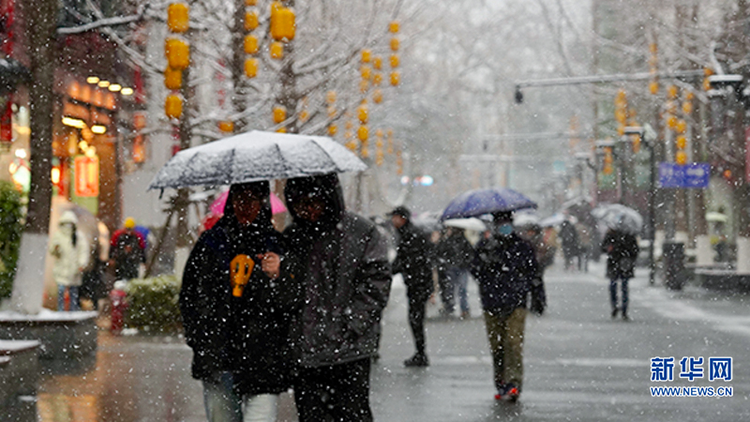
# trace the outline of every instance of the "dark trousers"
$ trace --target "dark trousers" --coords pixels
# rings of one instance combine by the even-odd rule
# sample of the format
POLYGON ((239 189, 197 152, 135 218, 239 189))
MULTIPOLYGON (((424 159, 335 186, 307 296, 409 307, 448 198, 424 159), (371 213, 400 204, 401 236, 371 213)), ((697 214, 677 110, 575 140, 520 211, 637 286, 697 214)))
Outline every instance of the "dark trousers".
MULTIPOLYGON (((620 309, 623 315, 627 315, 628 297, 628 278, 620 278, 621 283, 622 297, 622 305, 620 309)), ((610 278, 610 297, 612 309, 618 308, 617 291, 617 284, 618 278, 610 278)))
POLYGON ((294 387, 294 395, 299 422, 368 422, 373 421, 373 417, 369 402, 369 382, 371 361, 369 357, 352 362, 313 368, 300 368, 294 387))
POLYGON ((430 293, 424 289, 408 288, 407 290, 408 302, 408 317, 415 343, 416 351, 419 354, 425 354, 425 334, 424 323, 426 311, 426 304, 430 297, 430 293))

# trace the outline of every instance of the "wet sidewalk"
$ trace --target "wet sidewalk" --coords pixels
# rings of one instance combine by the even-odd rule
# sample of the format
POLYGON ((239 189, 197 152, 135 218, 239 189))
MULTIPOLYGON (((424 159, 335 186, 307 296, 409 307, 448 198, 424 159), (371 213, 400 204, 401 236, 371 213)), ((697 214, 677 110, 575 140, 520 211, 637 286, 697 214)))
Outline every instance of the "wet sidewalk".
MULTIPOLYGON (((403 367, 402 362, 414 352, 406 316, 404 285, 396 279, 385 315, 380 360, 373 365, 371 401, 376 421, 560 421, 642 420, 649 421, 733 421, 750 419, 748 361, 746 356, 750 343, 750 318, 746 296, 720 296, 692 288, 672 294, 660 286, 649 287, 643 271, 631 282, 631 322, 609 319, 608 285, 601 266, 593 265, 590 273, 567 273, 553 267, 547 276, 548 312, 542 317, 528 316, 525 350, 525 383, 521 401, 514 405, 495 402, 489 352, 475 284, 470 285, 472 318, 466 320, 437 318, 437 303, 428 307, 427 343, 431 366, 423 369, 403 367), (734 398, 654 398, 650 396, 650 357, 667 356, 734 356, 734 398)), ((138 335, 116 337, 105 331, 100 332, 97 359, 54 370, 56 374, 43 377, 37 405, 41 422, 100 421, 114 422, 157 421, 204 421, 201 384, 190 377, 191 352, 181 338, 138 335)), ((295 421, 294 406, 289 395, 281 396, 279 421, 295 421)))

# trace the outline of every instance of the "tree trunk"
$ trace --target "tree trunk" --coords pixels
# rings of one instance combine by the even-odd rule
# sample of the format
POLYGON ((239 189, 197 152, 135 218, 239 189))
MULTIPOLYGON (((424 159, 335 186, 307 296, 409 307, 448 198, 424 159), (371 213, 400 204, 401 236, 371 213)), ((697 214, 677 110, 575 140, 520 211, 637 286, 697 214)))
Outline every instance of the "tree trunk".
MULTIPOLYGON (((244 28, 245 10, 245 0, 235 0, 235 9, 231 39, 232 57, 230 65, 230 69, 233 87, 232 96, 230 100, 233 108, 233 113, 241 113, 246 107, 246 97, 244 67, 244 62, 246 58, 243 45, 245 32, 244 28)), ((245 130, 246 120, 239 119, 234 122, 234 133, 240 133, 245 130)))
POLYGON ((27 0, 20 3, 26 19, 26 34, 28 38, 30 64, 32 79, 29 87, 30 117, 30 157, 31 179, 26 230, 30 233, 48 234, 52 190, 50 178, 52 151, 52 135, 54 94, 53 90, 55 59, 55 34, 58 4, 57 0, 27 0))
MULTIPOLYGON (((188 213, 190 204, 189 200, 190 188, 179 188, 175 199, 173 205, 177 210, 177 235, 176 244, 177 248, 190 248, 193 243, 193 239, 190 234, 189 219, 188 213)), ((192 100, 194 91, 189 82, 190 78, 190 69, 188 68, 183 71, 184 83, 181 91, 184 101, 183 114, 179 121, 180 150, 184 150, 191 147, 191 139, 192 135, 190 117, 190 113, 191 109, 194 105, 192 100)))
POLYGON ((27 37, 31 76, 29 87, 30 123, 30 167, 31 177, 26 228, 22 238, 17 270, 11 298, 12 310, 26 314, 38 314, 41 310, 43 298, 45 260, 49 227, 52 190, 50 176, 52 152, 52 139, 54 92, 55 48, 58 4, 58 0, 26 0, 19 3, 26 22, 25 32, 27 37))
MULTIPOLYGON (((296 89, 296 76, 293 70, 294 61, 294 45, 291 40, 284 45, 284 57, 282 67, 280 73, 281 90, 280 94, 277 98, 279 104, 286 108, 287 112, 287 118, 291 117, 295 115, 299 99, 296 89)), ((298 133, 298 123, 295 117, 292 122, 286 126, 287 133, 298 133)), ((290 0, 285 3, 285 7, 294 8, 294 0, 290 0)))

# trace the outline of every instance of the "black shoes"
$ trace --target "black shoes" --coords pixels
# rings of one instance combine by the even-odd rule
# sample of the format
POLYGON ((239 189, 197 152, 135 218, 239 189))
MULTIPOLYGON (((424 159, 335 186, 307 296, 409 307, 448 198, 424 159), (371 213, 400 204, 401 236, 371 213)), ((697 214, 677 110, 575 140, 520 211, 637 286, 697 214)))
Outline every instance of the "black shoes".
MULTIPOLYGON (((614 319, 617 317, 618 312, 620 312, 620 308, 614 307, 611 314, 611 318, 614 319)), ((622 311, 622 320, 625 321, 630 321, 630 319, 628 316, 627 311, 623 310, 622 311)))
POLYGON ((426 355, 419 353, 404 361, 404 366, 409 367, 425 367, 429 366, 429 361, 426 355))

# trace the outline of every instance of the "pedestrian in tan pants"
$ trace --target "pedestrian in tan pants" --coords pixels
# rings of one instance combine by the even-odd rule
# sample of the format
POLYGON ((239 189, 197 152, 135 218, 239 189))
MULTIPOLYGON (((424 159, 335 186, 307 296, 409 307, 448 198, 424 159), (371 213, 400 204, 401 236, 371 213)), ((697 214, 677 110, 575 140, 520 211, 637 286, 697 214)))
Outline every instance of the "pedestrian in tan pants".
POLYGON ((523 376, 523 342, 525 325, 527 296, 532 289, 534 280, 539 274, 538 265, 532 245, 520 237, 514 232, 512 224, 512 212, 501 212, 493 215, 494 219, 492 227, 484 238, 476 245, 476 254, 471 270, 479 285, 487 333, 493 359, 494 379, 497 392, 494 398, 516 401, 519 397, 522 390, 523 376))

